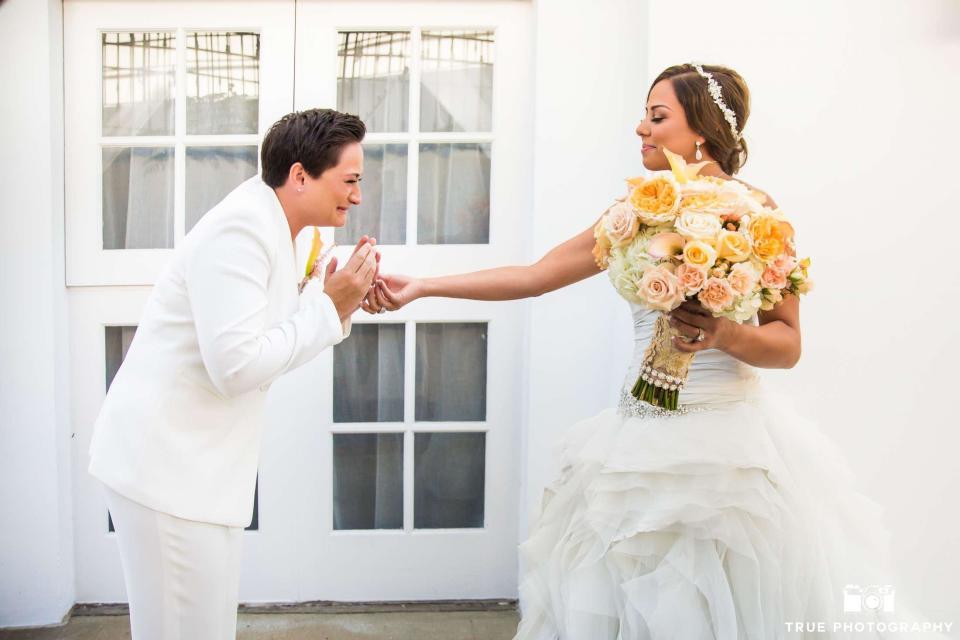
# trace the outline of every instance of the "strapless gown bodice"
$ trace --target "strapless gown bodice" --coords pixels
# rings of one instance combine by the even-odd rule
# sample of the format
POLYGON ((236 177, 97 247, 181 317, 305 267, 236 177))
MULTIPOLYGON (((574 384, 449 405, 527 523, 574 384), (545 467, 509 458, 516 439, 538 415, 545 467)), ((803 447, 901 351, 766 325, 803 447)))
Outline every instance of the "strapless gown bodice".
MULTIPOLYGON (((681 391, 679 397, 680 404, 691 407, 730 403, 744 400, 757 391, 760 377, 757 369, 717 349, 707 349, 697 353, 691 365, 686 385, 681 391)), ((634 337, 633 355, 622 387, 628 392, 637 380, 645 352, 650 343, 660 312, 630 302, 633 323, 634 337)), ((757 325, 758 321, 755 315, 748 323, 757 325)))

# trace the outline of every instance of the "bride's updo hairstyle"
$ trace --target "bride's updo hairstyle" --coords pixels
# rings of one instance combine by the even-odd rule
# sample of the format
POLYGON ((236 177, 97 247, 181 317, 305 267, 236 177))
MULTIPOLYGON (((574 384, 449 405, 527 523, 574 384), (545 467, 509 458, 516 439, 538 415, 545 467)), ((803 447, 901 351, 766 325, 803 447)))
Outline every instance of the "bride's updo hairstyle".
MULTIPOLYGON (((705 138, 705 149, 728 175, 735 175, 745 163, 748 155, 745 139, 735 137, 723 113, 709 92, 707 79, 700 75, 692 64, 682 64, 669 67, 656 78, 651 87, 663 80, 670 79, 677 97, 684 110, 688 125, 695 132, 705 138)), ((734 70, 718 65, 702 65, 703 70, 711 74, 721 88, 723 101, 734 114, 741 134, 749 116, 749 90, 743 78, 734 70)))

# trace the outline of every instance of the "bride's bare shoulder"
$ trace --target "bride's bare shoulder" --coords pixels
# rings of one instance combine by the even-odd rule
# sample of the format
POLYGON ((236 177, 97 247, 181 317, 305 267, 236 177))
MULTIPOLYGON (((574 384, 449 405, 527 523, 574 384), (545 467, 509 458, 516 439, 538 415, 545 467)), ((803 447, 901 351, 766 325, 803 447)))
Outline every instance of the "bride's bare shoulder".
POLYGON ((745 185, 750 189, 761 194, 765 197, 764 205, 773 209, 777 209, 777 205, 773 198, 765 191, 743 181, 738 179, 738 181, 745 185))

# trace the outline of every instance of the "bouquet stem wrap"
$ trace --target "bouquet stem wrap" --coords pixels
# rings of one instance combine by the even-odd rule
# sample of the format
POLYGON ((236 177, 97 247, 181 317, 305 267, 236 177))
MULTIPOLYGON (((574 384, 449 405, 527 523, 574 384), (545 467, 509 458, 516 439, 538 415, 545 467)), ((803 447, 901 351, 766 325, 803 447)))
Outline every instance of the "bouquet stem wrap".
POLYGON ((656 321, 653 337, 645 353, 639 377, 632 390, 632 395, 636 398, 656 406, 671 410, 678 409, 679 392, 685 384, 690 366, 696 353, 679 352, 673 345, 672 336, 681 335, 671 327, 666 316, 661 314, 656 321))

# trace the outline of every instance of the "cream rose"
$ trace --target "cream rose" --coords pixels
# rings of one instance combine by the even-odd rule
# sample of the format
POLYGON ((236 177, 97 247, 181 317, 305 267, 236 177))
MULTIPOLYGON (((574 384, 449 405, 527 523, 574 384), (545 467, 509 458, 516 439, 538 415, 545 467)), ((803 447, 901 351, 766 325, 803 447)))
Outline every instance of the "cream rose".
POLYGON ((619 247, 628 244, 636 235, 639 229, 640 222, 630 205, 624 202, 618 202, 609 209, 604 217, 604 230, 612 246, 619 247))
POLYGON ((671 311, 680 305, 684 299, 684 294, 678 279, 670 265, 663 264, 647 269, 640 280, 637 291, 637 296, 650 308, 661 311, 671 311))
POLYGON ((675 226, 677 232, 686 237, 693 240, 702 240, 713 241, 721 230, 722 224, 721 219, 715 214, 692 210, 686 210, 681 212, 676 221, 675 226))
POLYGON ((683 250, 683 254, 684 262, 693 266, 708 269, 714 265, 717 257, 717 253, 713 246, 705 242, 698 240, 693 240, 686 243, 683 250))
POLYGON ((744 296, 750 295, 753 291, 759 279, 756 269, 750 263, 747 262, 743 263, 738 263, 733 266, 727 278, 731 286, 739 295, 744 296))
POLYGON ((699 292, 698 299, 704 307, 713 313, 718 314, 722 313, 731 309, 736 297, 736 293, 726 279, 711 277, 707 281, 703 289, 699 292))
POLYGON ((751 251, 750 241, 745 235, 738 232, 724 229, 720 231, 717 237, 717 252, 718 258, 723 258, 735 263, 741 262, 746 260, 750 257, 751 251))
POLYGON ((707 279, 707 270, 703 268, 692 266, 686 263, 681 263, 677 268, 675 273, 686 296, 694 294, 701 290, 707 279))

